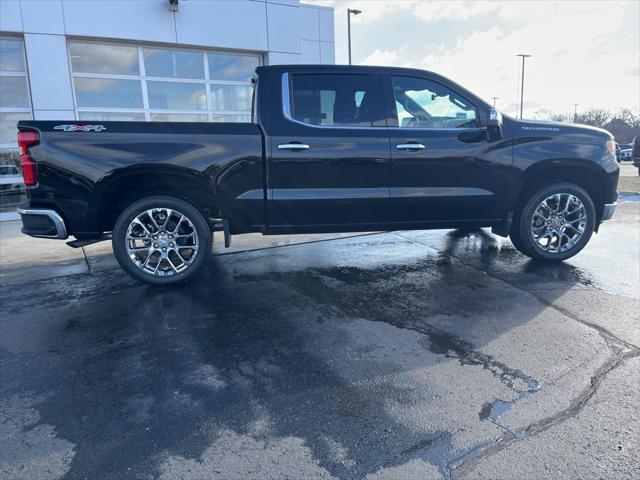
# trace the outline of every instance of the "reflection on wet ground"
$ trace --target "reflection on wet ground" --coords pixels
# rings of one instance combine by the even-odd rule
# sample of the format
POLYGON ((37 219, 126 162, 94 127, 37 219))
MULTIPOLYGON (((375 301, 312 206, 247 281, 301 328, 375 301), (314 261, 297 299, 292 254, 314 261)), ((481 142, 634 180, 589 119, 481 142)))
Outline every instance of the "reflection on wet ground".
MULTIPOLYGON (((632 273, 633 248, 609 252, 605 241, 581 259, 557 265, 537 264, 518 254, 507 240, 479 231, 394 232, 215 257, 201 281, 169 290, 138 285, 119 272, 65 276, 0 289, 3 300, 0 328, 2 395, 0 429, 4 461, 1 472, 10 479, 25 471, 25 478, 365 478, 449 478, 497 451, 555 428, 596 394, 600 379, 638 354, 635 279, 612 273, 611 265, 597 267, 591 259, 606 256, 632 273), (598 313, 600 308, 616 312, 616 322, 598 313)), ((620 226, 618 233, 633 241, 633 233, 620 226)), ((516 478, 504 469, 496 478, 516 478)))

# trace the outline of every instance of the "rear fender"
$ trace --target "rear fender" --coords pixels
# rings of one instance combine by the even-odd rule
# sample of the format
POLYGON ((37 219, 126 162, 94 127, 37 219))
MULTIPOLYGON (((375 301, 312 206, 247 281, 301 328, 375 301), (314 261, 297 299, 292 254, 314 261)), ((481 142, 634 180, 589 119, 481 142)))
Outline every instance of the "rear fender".
POLYGON ((187 168, 170 165, 137 165, 117 170, 101 179, 96 185, 92 193, 90 202, 91 208, 88 213, 87 222, 95 222, 96 231, 103 232, 111 229, 115 214, 122 210, 133 201, 146 196, 159 194, 174 196, 192 204, 201 211, 206 218, 212 215, 217 216, 217 206, 216 197, 210 179, 204 174, 187 168))

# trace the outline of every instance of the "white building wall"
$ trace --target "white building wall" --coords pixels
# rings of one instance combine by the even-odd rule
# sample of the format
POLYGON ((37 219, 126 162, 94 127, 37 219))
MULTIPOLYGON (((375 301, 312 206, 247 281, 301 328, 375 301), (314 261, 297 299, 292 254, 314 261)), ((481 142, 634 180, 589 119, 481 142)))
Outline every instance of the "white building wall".
POLYGON ((0 0, 0 31, 9 32, 23 32, 21 10, 19 0, 0 0))
POLYGON ((191 45, 206 46, 215 45, 220 48, 238 49, 264 52, 268 50, 268 37, 266 15, 266 8, 264 2, 244 1, 199 2, 195 0, 180 2, 180 10, 175 15, 177 30, 176 43, 191 45))
POLYGON ((56 119, 51 117, 55 111, 61 111, 69 115, 67 119, 74 119, 72 88, 67 59, 67 47, 64 35, 57 35, 25 33, 24 37, 28 71, 30 78, 32 105, 35 119, 56 119))
POLYGON ((0 0, 0 33, 7 34, 15 33, 24 36, 34 114, 35 119, 74 119, 74 108, 66 45, 68 38, 99 39, 137 43, 144 42, 187 47, 237 50, 263 53, 265 64, 300 63, 335 63, 335 50, 333 9, 302 4, 297 0, 180 0, 178 12, 169 11, 169 0, 141 0, 129 1, 95 0, 0 0))

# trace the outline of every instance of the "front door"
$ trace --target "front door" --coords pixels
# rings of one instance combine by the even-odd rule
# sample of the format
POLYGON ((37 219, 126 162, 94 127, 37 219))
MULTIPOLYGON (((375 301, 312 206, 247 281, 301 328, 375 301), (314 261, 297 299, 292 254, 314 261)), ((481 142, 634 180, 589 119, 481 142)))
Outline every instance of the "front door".
POLYGON ((281 125, 270 137, 271 156, 269 162, 269 228, 322 230, 361 229, 373 224, 383 223, 389 220, 389 187, 390 161, 389 142, 384 120, 384 108, 377 92, 379 77, 367 74, 331 74, 295 72, 284 74, 282 81, 283 111, 279 116, 281 125))
POLYGON ((384 92, 388 111, 392 168, 390 192, 393 215, 401 223, 479 221, 502 218, 511 165, 511 148, 495 149, 495 143, 487 141, 486 130, 480 126, 478 108, 451 88, 435 80, 416 76, 390 75, 383 80, 384 92))

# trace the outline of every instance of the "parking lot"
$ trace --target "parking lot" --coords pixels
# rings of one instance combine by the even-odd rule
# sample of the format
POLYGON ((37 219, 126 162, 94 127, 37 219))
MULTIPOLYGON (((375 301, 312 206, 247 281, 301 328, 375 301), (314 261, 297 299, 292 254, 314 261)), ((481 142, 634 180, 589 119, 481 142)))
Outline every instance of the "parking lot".
POLYGON ((32 239, 19 235, 19 221, 1 224, 0 415, 1 478, 68 478, 293 479, 336 478, 405 479, 491 478, 495 479, 640 478, 640 203, 638 195, 623 195, 616 215, 577 257, 557 265, 538 264, 517 253, 509 241, 482 231, 389 232, 359 235, 288 237, 236 237, 233 250, 215 255, 200 281, 168 290, 137 284, 117 268, 107 243, 74 250, 60 242, 32 239))

